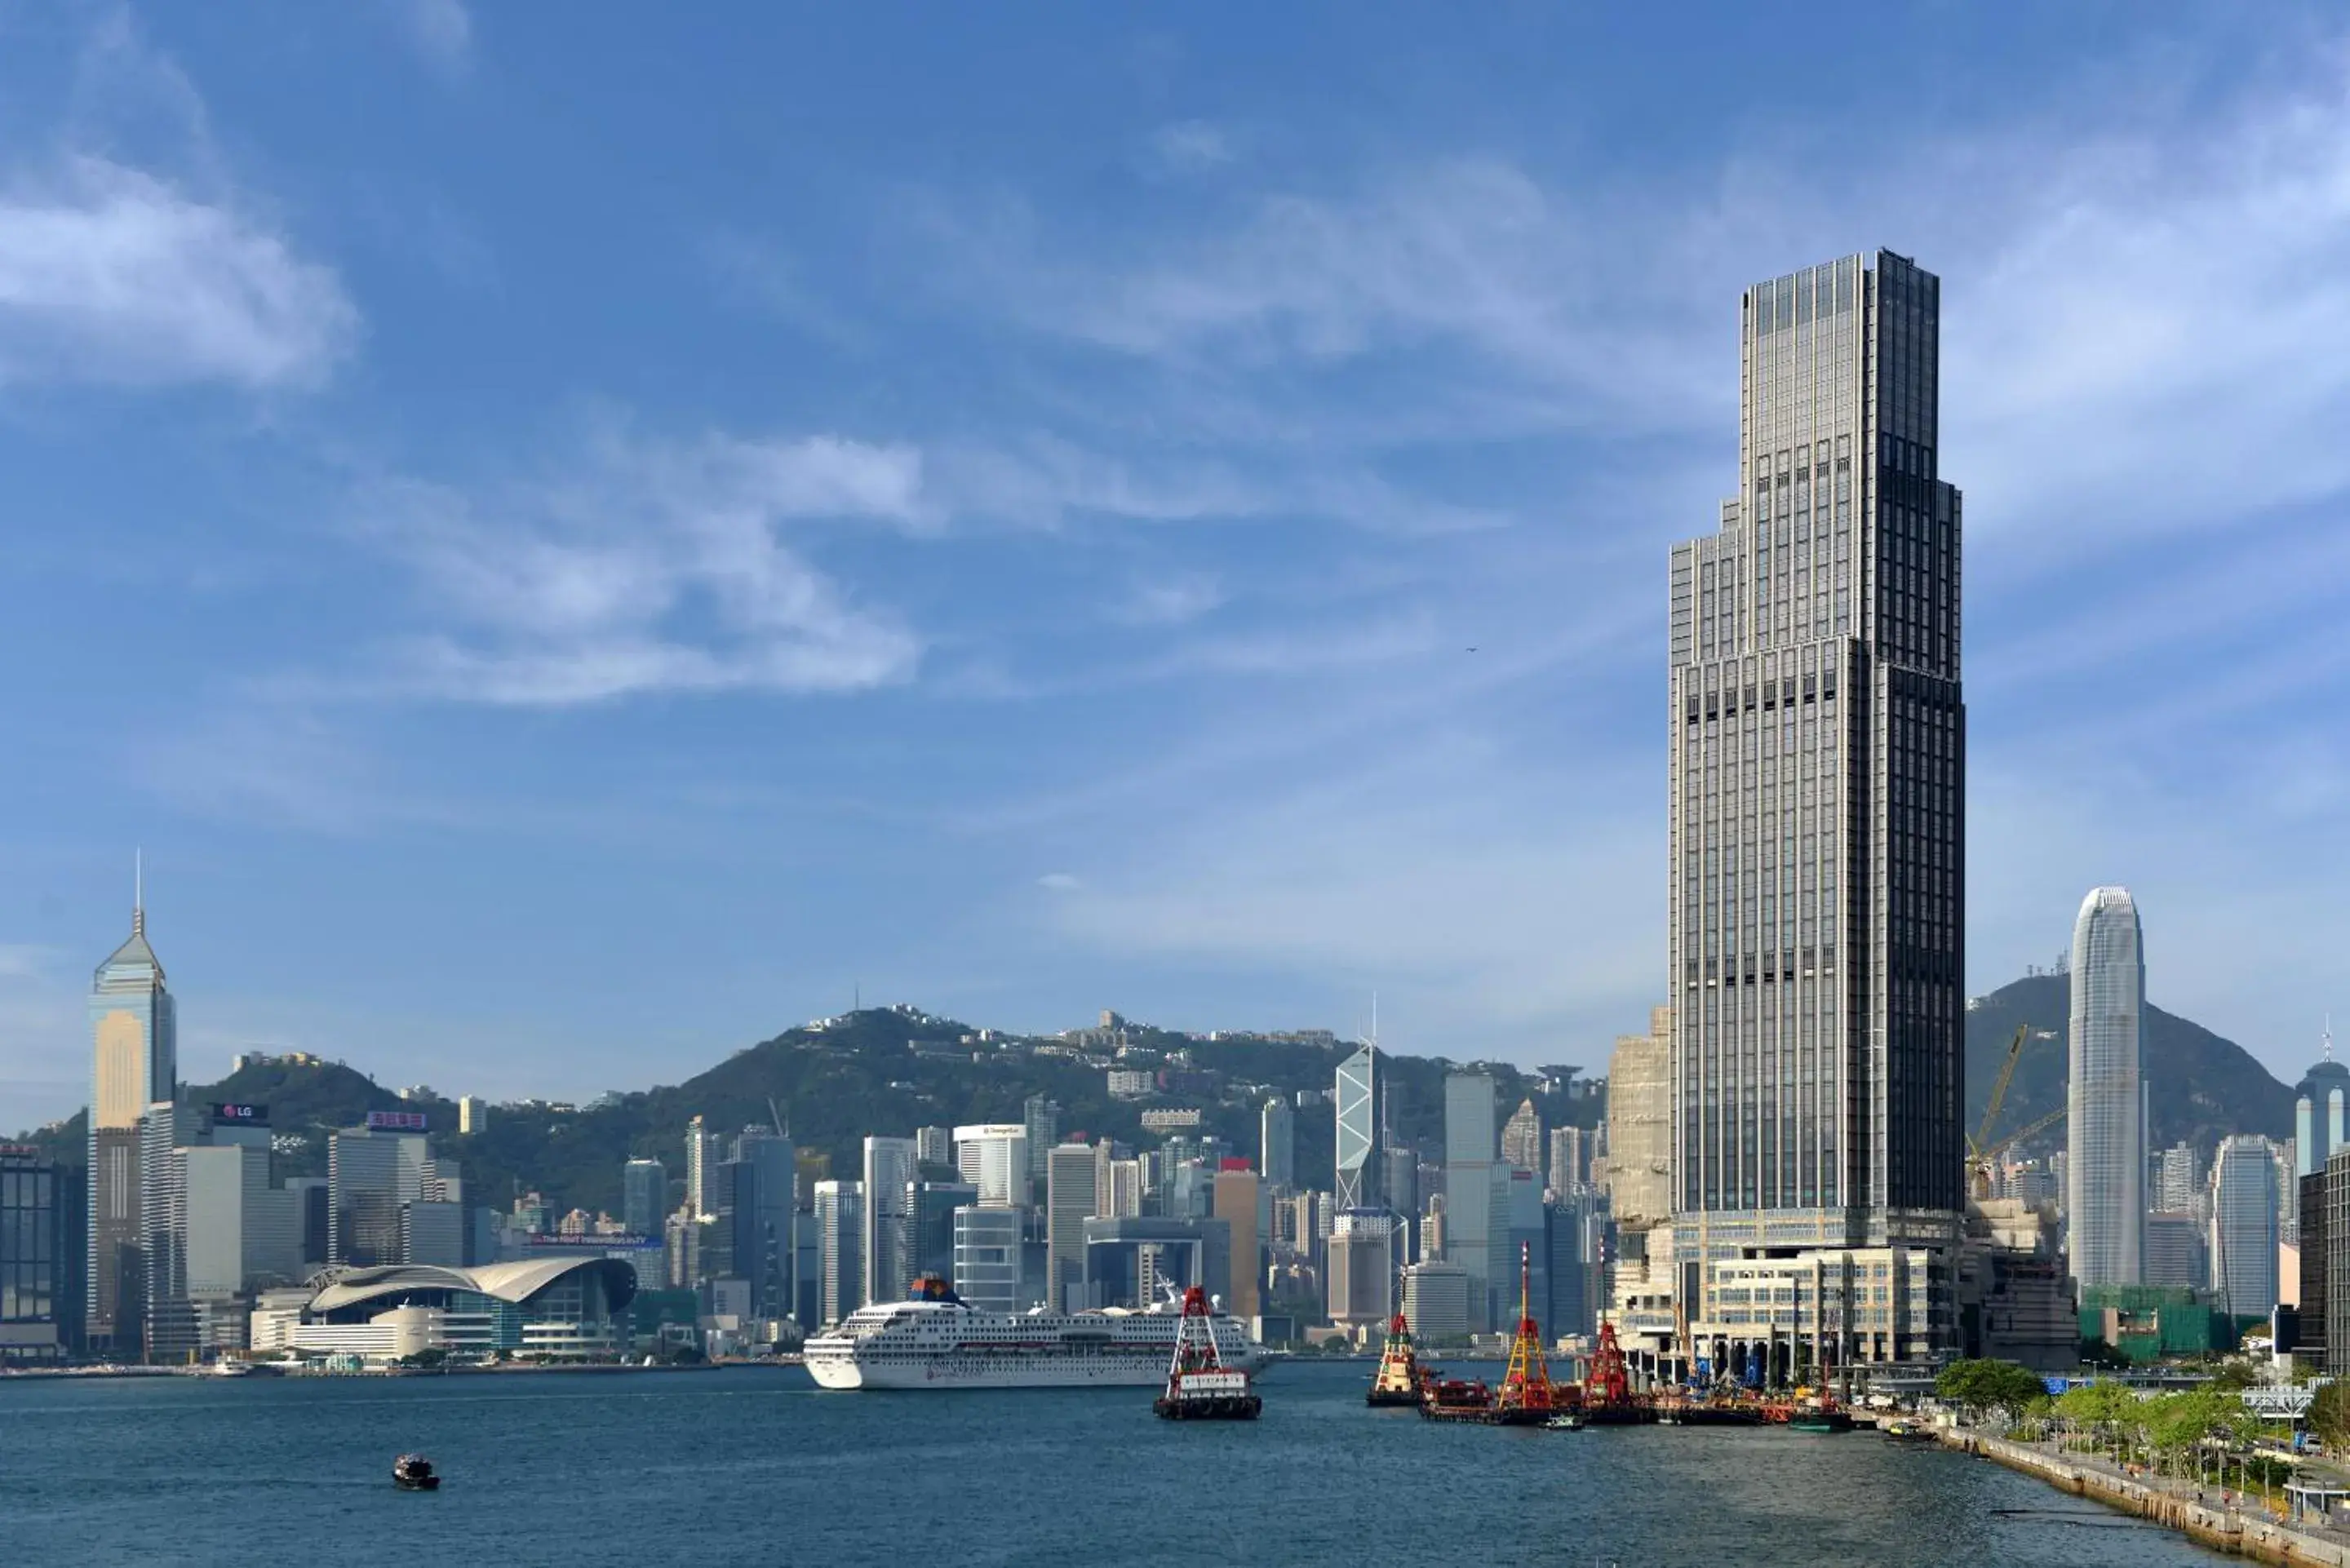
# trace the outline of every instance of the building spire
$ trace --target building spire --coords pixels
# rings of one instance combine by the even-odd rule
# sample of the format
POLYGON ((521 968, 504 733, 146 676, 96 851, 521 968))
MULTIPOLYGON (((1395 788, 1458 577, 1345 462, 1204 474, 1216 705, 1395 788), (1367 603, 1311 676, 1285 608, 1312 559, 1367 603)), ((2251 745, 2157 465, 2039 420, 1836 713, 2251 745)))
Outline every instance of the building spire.
POLYGON ((2333 1059, 2333 1042, 2331 1033, 2329 1012, 2325 1018, 2322 1037, 2322 1049, 2323 1060, 2330 1063, 2333 1059))
POLYGON ((134 893, 133 936, 144 936, 143 894, 143 847, 134 847, 134 893))

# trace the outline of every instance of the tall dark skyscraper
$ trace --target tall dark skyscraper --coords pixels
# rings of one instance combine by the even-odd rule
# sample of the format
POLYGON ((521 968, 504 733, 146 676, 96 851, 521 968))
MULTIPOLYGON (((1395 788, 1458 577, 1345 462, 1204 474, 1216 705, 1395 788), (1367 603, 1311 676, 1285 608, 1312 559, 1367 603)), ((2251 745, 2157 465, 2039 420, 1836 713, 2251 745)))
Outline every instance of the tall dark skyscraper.
POLYGON ((1932 1290, 1912 1305, 1846 1324, 1861 1355, 1898 1357, 1947 1335, 1948 1275, 1928 1254, 1952 1242, 1961 1205, 1965 721, 1960 676, 1960 497, 1938 472, 1939 279, 1883 251, 1845 258, 1755 286, 1742 299, 1740 493, 1722 504, 1718 533, 1674 546, 1670 574, 1670 989, 1673 1016, 1677 1241, 1684 1292, 1711 1291, 1720 1262, 1780 1262, 1825 1249, 1918 1249, 1883 1262, 1932 1290))
POLYGON ((92 1045, 92 1084, 88 1119, 87 1334, 92 1351, 140 1345, 143 1331, 145 1242, 140 1172, 142 1118, 152 1105, 176 1098, 176 1012, 161 964, 146 937, 142 890, 135 896, 130 936, 95 971, 89 1000, 92 1045))

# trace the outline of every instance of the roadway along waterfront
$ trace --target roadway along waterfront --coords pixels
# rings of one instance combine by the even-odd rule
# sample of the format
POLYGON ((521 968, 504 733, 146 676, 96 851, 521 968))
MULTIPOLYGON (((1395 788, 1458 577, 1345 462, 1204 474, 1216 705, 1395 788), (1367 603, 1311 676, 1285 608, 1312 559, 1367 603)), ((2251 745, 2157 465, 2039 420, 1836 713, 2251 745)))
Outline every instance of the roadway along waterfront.
POLYGON ((1994 1564, 2122 1568, 2220 1561, 2167 1531, 1951 1450, 1897 1445, 1867 1432, 1813 1437, 1770 1429, 1634 1428, 1572 1433, 1444 1426, 1362 1406, 1367 1364, 1286 1364, 1263 1381, 1263 1417, 1251 1425, 1161 1423, 1150 1414, 1150 1389, 827 1395, 795 1369, 726 1369, 650 1377, 124 1379, 0 1383, 0 1506, 11 1561, 48 1565, 149 1560, 201 1564, 312 1559, 352 1565, 464 1560, 516 1564, 742 1563, 1051 1564, 1152 1560, 1347 1564, 1409 1561, 1511 1563, 1994 1564), (448 1480, 438 1495, 399 1494, 388 1481, 393 1455, 421 1450, 448 1480))

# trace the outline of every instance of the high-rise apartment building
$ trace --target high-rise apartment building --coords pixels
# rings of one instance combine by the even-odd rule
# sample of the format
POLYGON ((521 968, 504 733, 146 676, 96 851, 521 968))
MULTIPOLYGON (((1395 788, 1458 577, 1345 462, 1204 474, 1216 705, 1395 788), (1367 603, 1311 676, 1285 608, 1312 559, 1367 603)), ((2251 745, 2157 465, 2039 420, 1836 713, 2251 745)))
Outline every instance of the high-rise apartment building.
POLYGON ((1586 1166, 1583 1129, 1569 1126, 1551 1129, 1547 1137, 1546 1186, 1552 1193, 1563 1196, 1585 1185, 1586 1166))
POLYGON ((2139 917, 2127 889, 2111 886, 2090 890, 2077 916, 2070 959, 2070 992, 2066 1214, 2072 1273, 2082 1286, 2132 1285, 2142 1282, 2146 1149, 2140 1028, 2145 983, 2139 917))
POLYGON ((1375 1163, 1378 1143, 1377 1047, 1367 1044, 1339 1064, 1335 1075, 1335 1204, 1339 1210, 1379 1206, 1375 1163))
POLYGON ((948 1166, 953 1163, 951 1131, 947 1127, 918 1127, 914 1136, 918 1158, 922 1163, 948 1166))
POLYGON ((1267 1186, 1278 1189, 1293 1189, 1296 1187, 1295 1112, 1289 1101, 1277 1096, 1266 1100, 1260 1112, 1260 1171, 1267 1186))
POLYGON ((903 1300, 911 1277, 905 1251, 906 1203, 910 1183, 917 1178, 919 1150, 913 1138, 868 1136, 863 1142, 863 1230, 860 1245, 865 1265, 865 1303, 903 1300))
MULTIPOLYGON (((2203 1168, 2194 1147, 2183 1141, 2161 1151, 2159 1175, 2156 1191, 2150 1195, 2150 1209, 2157 1212, 2179 1213, 2194 1211, 2203 1189, 2203 1168)), ((2150 1277, 2143 1282, 2156 1282, 2150 1277)))
POLYGON ((1057 1312, 1083 1309, 1086 1275, 1085 1220, 1097 1213, 1097 1162, 1093 1147, 1083 1144, 1061 1144, 1049 1149, 1046 1171, 1046 1271, 1048 1309, 1057 1312))
POLYGON ((633 1158, 623 1164, 622 1216, 624 1227, 629 1234, 657 1238, 662 1234, 661 1222, 666 1209, 667 1174, 665 1167, 657 1159, 633 1158))
MULTIPOLYGON (((1721 504, 1718 533, 1674 546, 1670 572, 1669 980, 1673 996, 1676 1244, 1691 1318, 1720 1323, 1713 1272, 1722 1263, 1860 1248, 1954 1250, 1961 1220, 1965 718, 1960 682, 1960 495, 1939 475, 1939 279, 1882 250, 1844 258, 1754 286, 1742 298, 1740 493, 1721 504)), ((1867 1359, 1923 1357, 1956 1343, 1948 1268, 1924 1267, 1938 1294, 1856 1319, 1850 1353, 1867 1359)))
POLYGON ((1506 1215, 1499 1227, 1493 1223, 1496 1101, 1494 1078, 1483 1074, 1450 1073, 1445 1079, 1445 1127, 1446 1149, 1444 1257, 1465 1269, 1470 1278, 1469 1312, 1472 1331, 1482 1332, 1492 1326, 1489 1301, 1494 1280, 1493 1249, 1506 1242, 1506 1215))
POLYGON ((716 1168, 725 1158, 723 1136, 708 1127, 701 1115, 691 1117, 685 1137, 687 1208, 696 1220, 713 1219, 721 1204, 716 1168))
POLYGON ((1540 1174, 1543 1169, 1543 1128, 1540 1116, 1531 1097, 1526 1097, 1511 1116, 1502 1129, 1501 1153, 1503 1162, 1515 1168, 1540 1174))
POLYGON ((144 1218, 140 1185, 141 1123, 151 1105, 172 1100, 177 1093, 175 1006, 161 967, 146 937, 142 892, 135 898, 130 937, 96 970, 88 1003, 93 1047, 88 1170, 87 1340, 92 1352, 140 1345, 143 1331, 144 1218))
POLYGON ((2280 1240, 2276 1163, 2272 1144, 2256 1135, 2237 1135, 2222 1139, 2215 1155, 2211 1176, 2212 1204, 2209 1251, 2212 1287, 2223 1310, 2240 1318, 2266 1317, 2279 1300, 2280 1240))

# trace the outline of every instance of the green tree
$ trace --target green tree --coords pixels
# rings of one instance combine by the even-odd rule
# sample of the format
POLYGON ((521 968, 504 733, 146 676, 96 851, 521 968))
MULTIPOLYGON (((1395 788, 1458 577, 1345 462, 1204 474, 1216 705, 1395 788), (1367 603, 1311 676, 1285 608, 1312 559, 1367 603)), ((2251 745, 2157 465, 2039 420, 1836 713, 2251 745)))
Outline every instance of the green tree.
POLYGON ((1991 1359, 1962 1359, 1950 1363, 1937 1376, 1936 1396, 1959 1407, 1970 1420, 1975 1412, 1996 1409, 2013 1419, 2045 1396, 2041 1377, 2015 1363, 1991 1359))

